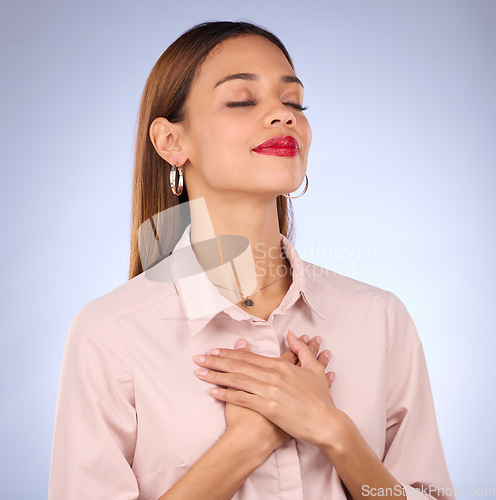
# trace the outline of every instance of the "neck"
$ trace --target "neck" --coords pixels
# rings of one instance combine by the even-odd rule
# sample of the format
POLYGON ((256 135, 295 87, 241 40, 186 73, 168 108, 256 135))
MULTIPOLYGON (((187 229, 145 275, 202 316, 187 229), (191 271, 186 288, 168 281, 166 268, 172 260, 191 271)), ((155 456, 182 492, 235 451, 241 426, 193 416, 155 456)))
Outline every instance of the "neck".
POLYGON ((291 267, 281 248, 277 210, 275 198, 265 204, 261 203, 238 202, 227 207, 225 202, 219 206, 203 198, 190 200, 191 222, 191 243, 199 262, 212 282, 217 285, 220 293, 235 303, 243 300, 241 295, 228 289, 233 289, 246 296, 254 293, 261 288, 265 288, 254 295, 253 300, 274 297, 285 294, 292 282, 291 267))

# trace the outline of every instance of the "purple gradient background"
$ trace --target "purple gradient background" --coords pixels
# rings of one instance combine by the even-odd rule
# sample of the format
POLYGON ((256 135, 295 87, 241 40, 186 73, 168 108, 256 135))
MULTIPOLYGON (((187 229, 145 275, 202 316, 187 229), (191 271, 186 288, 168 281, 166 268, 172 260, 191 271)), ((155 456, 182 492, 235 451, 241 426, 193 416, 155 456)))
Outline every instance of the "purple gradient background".
POLYGON ((128 270, 133 139, 140 96, 151 66, 174 39, 196 23, 214 19, 249 20, 271 29, 288 47, 305 87, 305 104, 314 135, 308 167, 309 191, 294 203, 297 229, 296 245, 303 259, 396 293, 408 307, 424 344, 442 439, 455 488, 496 487, 494 471, 495 355, 495 251, 496 3, 492 0, 390 0, 285 2, 285 8, 269 2, 200 2, 130 1, 43 2, 11 0, 0 4, 1 98, 1 208, 3 212, 1 302, 1 376, 2 400, 0 449, 3 499, 46 499, 56 396, 64 343, 71 320, 84 304, 126 282, 128 270))

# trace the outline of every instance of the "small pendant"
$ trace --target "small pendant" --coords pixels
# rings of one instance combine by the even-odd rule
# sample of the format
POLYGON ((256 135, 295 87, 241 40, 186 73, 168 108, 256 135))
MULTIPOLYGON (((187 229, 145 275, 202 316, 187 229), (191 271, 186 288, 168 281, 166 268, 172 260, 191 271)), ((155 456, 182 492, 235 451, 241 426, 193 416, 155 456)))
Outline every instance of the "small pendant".
POLYGON ((250 299, 246 299, 245 301, 244 299, 243 305, 247 308, 251 308, 253 305, 253 301, 250 299))

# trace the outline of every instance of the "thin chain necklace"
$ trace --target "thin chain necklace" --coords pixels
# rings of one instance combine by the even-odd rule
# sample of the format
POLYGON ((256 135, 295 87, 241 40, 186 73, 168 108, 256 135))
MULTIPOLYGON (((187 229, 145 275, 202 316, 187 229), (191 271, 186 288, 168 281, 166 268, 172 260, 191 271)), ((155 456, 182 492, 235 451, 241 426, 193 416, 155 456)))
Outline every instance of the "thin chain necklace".
POLYGON ((245 296, 236 290, 213 283, 215 285, 235 292, 242 296, 244 300, 242 303, 246 308, 252 308, 254 304, 253 300, 249 297, 251 297, 263 289, 271 285, 277 281, 285 275, 280 275, 277 279, 268 285, 266 285, 250 295, 246 296, 245 296))

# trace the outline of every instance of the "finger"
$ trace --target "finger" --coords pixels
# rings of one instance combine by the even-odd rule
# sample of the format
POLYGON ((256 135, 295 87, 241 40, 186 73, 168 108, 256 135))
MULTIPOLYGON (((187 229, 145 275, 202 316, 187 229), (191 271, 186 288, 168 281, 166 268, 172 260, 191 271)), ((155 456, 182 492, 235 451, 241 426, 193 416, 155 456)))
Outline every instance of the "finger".
MULTIPOLYGON (((280 359, 290 362, 290 363, 300 365, 298 358, 294 352, 288 347, 284 353, 280 356, 280 359)), ((298 337, 302 340, 304 340, 304 335, 298 337)))
POLYGON ((235 348, 237 350, 251 351, 250 347, 248 343, 245 339, 241 338, 236 341, 235 348))
MULTIPOLYGON (((296 355, 288 348, 280 357, 279 359, 294 363, 294 361, 298 359, 296 355)), ((245 351, 250 349, 248 342, 244 339, 239 339, 235 345, 236 350, 245 350, 245 351)), ((254 372, 257 376, 253 378, 258 378, 265 382, 269 381, 263 376, 260 376, 260 370, 261 369, 257 368, 258 372, 254 372)), ((305 335, 302 335, 300 338, 302 341, 304 337, 309 338, 305 335)), ((244 372, 239 372, 242 373, 244 372)), ((234 390, 236 389, 231 389, 234 390)))
POLYGON ((314 356, 315 357, 316 357, 318 353, 320 348, 320 344, 318 341, 319 338, 321 343, 322 339, 321 338, 316 336, 317 337, 313 337, 308 344, 308 346, 314 356))
POLYGON ((267 412, 266 404, 262 398, 256 395, 232 389, 226 389, 215 387, 211 387, 207 389, 207 393, 214 398, 222 401, 247 408, 255 411, 265 416, 267 412))
MULTIPOLYGON (((251 379, 258 382, 264 382, 272 380, 276 371, 275 368, 281 363, 280 360, 273 358, 265 358, 265 360, 272 364, 263 366, 251 362, 251 359, 258 359, 249 357, 247 362, 233 357, 225 357, 205 355, 198 355, 193 357, 194 362, 200 367, 206 369, 208 373, 195 370, 195 372, 200 378, 222 385, 233 387, 244 390, 244 387, 238 387, 231 384, 231 377, 228 383, 222 383, 222 380, 228 380, 223 377, 218 378, 217 374, 227 374, 234 375, 235 381, 237 377, 245 382, 247 378, 251 379)), ((235 351, 231 351, 232 353, 256 356, 245 348, 240 348, 235 351)))
MULTIPOLYGON (((317 356, 320 346, 319 341, 318 343, 317 337, 313 337, 308 343, 308 345, 310 349, 314 356, 317 356)), ((296 366, 301 366, 301 362, 298 358, 298 363, 297 361, 296 366)), ((303 336, 300 336, 299 339, 302 339, 303 336)))
POLYGON ((326 373, 326 378, 329 388, 330 389, 334 381, 335 377, 335 373, 331 371, 326 373))
MULTIPOLYGON (((248 393, 257 395, 263 397, 267 397, 268 393, 268 385, 262 378, 258 378, 239 372, 232 373, 205 369, 205 368, 195 370, 195 374, 199 379, 209 383, 228 388, 236 389, 248 393)), ((262 370, 258 367, 258 374, 262 370)))
MULTIPOLYGON (((241 338, 237 340, 235 344, 235 348, 236 350, 240 350, 241 349, 246 351, 250 351, 250 347, 248 342, 245 339, 241 338)), ((235 389, 229 387, 225 387, 225 390, 234 391, 235 389)))
MULTIPOLYGON (((235 344, 236 351, 232 351, 229 357, 202 355, 195 356, 194 360, 196 364, 205 369, 205 371, 196 370, 195 373, 202 380, 237 389, 260 394, 260 390, 264 389, 258 384, 261 382, 265 385, 271 381, 275 375, 276 364, 272 367, 260 366, 251 362, 251 360, 245 361, 235 358, 234 355, 242 353, 250 354, 248 342, 244 339, 240 337, 235 344)), ((266 358, 280 363, 280 359, 290 363, 290 359, 296 360, 297 358, 294 352, 289 349, 278 360, 274 358, 266 358)), ((218 351, 230 351, 226 349, 218 351)), ((301 340, 303 344, 306 341, 301 340)))
POLYGON ((288 344, 292 351, 297 355, 302 367, 310 367, 315 366, 316 360, 308 345, 304 342, 300 340, 288 329, 287 340, 288 338, 288 344))
POLYGON ((326 368, 329 362, 331 356, 331 352, 329 350, 325 350, 321 352, 317 358, 317 361, 322 364, 323 367, 326 368))
POLYGON ((204 357, 205 358, 226 359, 242 361, 253 365, 269 369, 277 365, 279 361, 278 359, 253 353, 248 350, 243 348, 239 349, 213 348, 208 350, 208 354, 201 354, 193 356, 193 361, 198 364, 198 358, 204 357))
MULTIPOLYGON (((236 344, 235 350, 222 348, 217 348, 209 349, 207 354, 201 354, 193 356, 193 361, 197 362, 197 356, 202 356, 206 357, 211 356, 234 359, 245 361, 260 367, 271 368, 277 364, 277 358, 273 358, 253 353, 249 349, 241 348, 237 348, 238 344, 236 344)), ((298 359, 295 353, 289 347, 279 358, 294 364, 298 359)), ((307 335, 303 335, 298 338, 307 344, 309 340, 307 335)), ((245 339, 238 339, 238 343, 242 340, 246 343, 245 339)))

